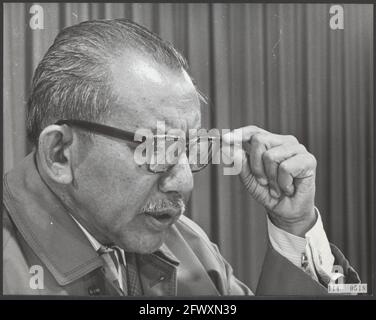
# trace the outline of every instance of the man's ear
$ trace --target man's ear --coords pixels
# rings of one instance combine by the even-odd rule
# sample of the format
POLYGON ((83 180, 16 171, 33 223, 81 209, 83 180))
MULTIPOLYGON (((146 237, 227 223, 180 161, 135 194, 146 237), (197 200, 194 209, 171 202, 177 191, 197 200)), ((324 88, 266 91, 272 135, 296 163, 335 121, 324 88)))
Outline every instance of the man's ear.
POLYGON ((54 181, 61 184, 70 184, 73 180, 72 160, 71 153, 71 146, 73 139, 72 129, 66 125, 50 125, 42 131, 39 137, 38 150, 38 154, 40 161, 41 169, 54 181))

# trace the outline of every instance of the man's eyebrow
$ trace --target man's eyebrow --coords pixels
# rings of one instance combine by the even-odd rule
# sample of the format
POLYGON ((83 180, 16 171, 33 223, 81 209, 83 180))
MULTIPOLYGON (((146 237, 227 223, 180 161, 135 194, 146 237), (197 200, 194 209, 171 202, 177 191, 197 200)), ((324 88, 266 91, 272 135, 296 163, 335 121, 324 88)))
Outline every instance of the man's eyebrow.
MULTIPOLYGON (((176 135, 178 134, 169 133, 169 130, 175 129, 183 131, 186 136, 188 137, 189 133, 189 128, 187 128, 187 127, 183 129, 176 125, 175 121, 172 119, 165 119, 161 120, 157 120, 157 121, 164 122, 165 126, 165 132, 162 134, 167 134, 176 135)), ((156 135, 161 133, 157 132, 157 127, 156 126, 145 128, 151 131, 153 135, 156 135)))

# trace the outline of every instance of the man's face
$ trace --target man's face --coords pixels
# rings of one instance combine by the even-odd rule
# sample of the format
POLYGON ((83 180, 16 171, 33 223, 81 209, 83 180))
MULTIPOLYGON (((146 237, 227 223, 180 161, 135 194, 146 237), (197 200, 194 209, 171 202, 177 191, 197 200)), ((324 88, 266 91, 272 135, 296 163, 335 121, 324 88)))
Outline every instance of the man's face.
MULTIPOLYGON (((136 165, 133 158, 134 148, 123 141, 99 135, 95 135, 93 144, 89 147, 83 147, 78 153, 74 166, 75 189, 72 195, 85 214, 81 217, 88 228, 98 240, 113 242, 130 252, 148 253, 154 251, 160 247, 169 228, 179 217, 193 187, 193 178, 185 154, 181 155, 180 162, 169 171, 161 174, 151 174, 145 167, 136 165), (150 209, 152 214, 143 212, 145 208, 150 209)), ((183 71, 173 71, 154 62, 150 59, 137 54, 129 54, 115 63, 112 67, 115 93, 119 96, 120 105, 113 108, 105 124, 132 132, 140 128, 155 130, 157 126, 157 121, 165 121, 167 131, 171 128, 180 129, 186 132, 190 129, 201 127, 200 105, 197 93, 188 75, 183 71)))

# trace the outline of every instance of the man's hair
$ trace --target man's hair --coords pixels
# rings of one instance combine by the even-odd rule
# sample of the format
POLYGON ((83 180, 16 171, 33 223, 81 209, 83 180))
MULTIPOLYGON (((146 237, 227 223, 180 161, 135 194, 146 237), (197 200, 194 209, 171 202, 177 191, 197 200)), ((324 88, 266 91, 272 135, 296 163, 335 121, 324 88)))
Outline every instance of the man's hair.
POLYGON ((149 56, 157 62, 177 70, 188 69, 186 61, 182 56, 173 46, 145 28, 135 23, 125 19, 116 19, 114 20, 98 20, 88 21, 63 29, 58 35, 38 66, 34 74, 28 106, 27 119, 27 134, 32 143, 36 145, 40 134, 44 128, 60 119, 75 119, 91 121, 97 121, 104 118, 109 108, 118 99, 112 88, 112 76, 110 72, 110 66, 114 59, 121 56, 127 49, 143 53, 149 56))

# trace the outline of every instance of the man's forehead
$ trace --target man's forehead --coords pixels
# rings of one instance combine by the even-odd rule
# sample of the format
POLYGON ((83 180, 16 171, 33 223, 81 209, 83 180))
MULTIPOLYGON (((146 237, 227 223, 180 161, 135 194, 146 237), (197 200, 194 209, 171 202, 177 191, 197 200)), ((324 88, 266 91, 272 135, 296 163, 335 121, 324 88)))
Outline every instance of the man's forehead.
POLYGON ((124 128, 131 130, 142 128, 147 128, 153 130, 157 129, 157 121, 165 121, 166 129, 175 128, 186 130, 200 126, 201 119, 201 115, 199 95, 188 74, 183 69, 179 70, 172 70, 165 66, 156 63, 147 58, 140 56, 136 56, 126 61, 122 60, 118 62, 116 68, 113 67, 113 79, 116 93, 118 96, 118 102, 112 118, 124 128))
POLYGON ((136 95, 145 91, 159 90, 162 88, 173 88, 182 95, 188 94, 194 87, 190 78, 186 71, 182 68, 177 66, 169 66, 163 63, 159 63, 151 56, 133 51, 127 51, 120 57, 113 60, 111 64, 111 71, 113 79, 113 84, 115 91, 121 95, 127 94, 129 96, 136 95))
POLYGON ((194 128, 199 128, 201 125, 201 112, 200 107, 192 106, 188 104, 184 107, 180 105, 167 106, 141 106, 137 105, 118 107, 118 112, 115 112, 111 118, 114 125, 125 130, 132 131, 142 128, 149 129, 154 132, 163 124, 167 130, 172 129, 179 129, 185 131, 194 128))
POLYGON ((198 128, 201 124, 201 120, 200 113, 195 111, 194 109, 191 109, 190 112, 181 113, 181 114, 173 116, 159 115, 151 117, 145 121, 145 125, 152 131, 153 131, 155 134, 158 128, 159 130, 161 125, 165 126, 166 132, 170 129, 179 129, 187 133, 189 129, 198 128))

